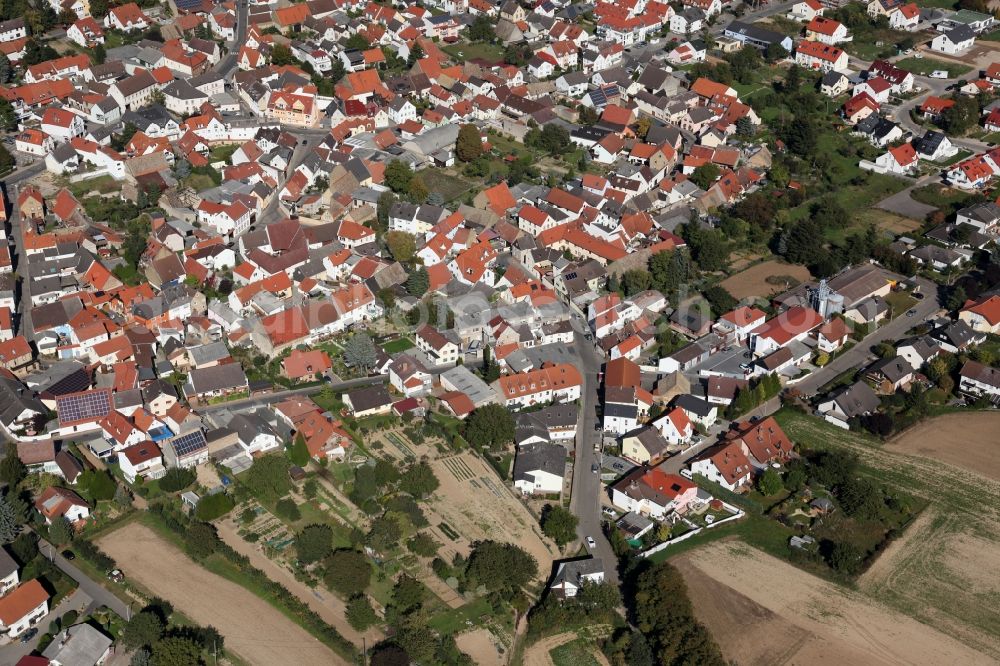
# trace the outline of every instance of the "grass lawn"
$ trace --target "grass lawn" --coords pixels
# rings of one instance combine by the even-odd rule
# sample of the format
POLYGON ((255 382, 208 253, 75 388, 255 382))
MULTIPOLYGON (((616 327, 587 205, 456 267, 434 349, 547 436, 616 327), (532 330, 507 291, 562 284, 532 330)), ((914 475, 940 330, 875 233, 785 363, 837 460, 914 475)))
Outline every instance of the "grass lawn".
POLYGON ((957 9, 958 3, 953 0, 916 0, 916 4, 920 7, 951 9, 957 9))
POLYGON ((429 168, 420 171, 418 175, 422 178, 429 192, 439 192, 444 199, 445 203, 449 203, 458 199, 475 188, 473 184, 456 175, 439 168, 429 168))
POLYGON ((442 51, 450 55, 455 60, 460 63, 475 59, 482 59, 491 62, 498 63, 502 63, 504 58, 504 48, 499 45, 480 43, 471 44, 469 43, 460 43, 441 47, 442 51))
POLYGON ((490 603, 485 597, 479 597, 457 608, 448 608, 431 617, 428 623, 429 627, 443 634, 455 634, 467 628, 466 621, 476 622, 482 616, 491 614, 492 610, 490 603))
POLYGON ((886 31, 873 31, 871 35, 856 35, 853 41, 842 46, 849 54, 863 60, 872 60, 892 57, 898 54, 897 43, 906 37, 906 33, 897 33, 886 29, 886 31))
POLYGON ((951 188, 938 184, 931 184, 911 191, 910 196, 916 201, 937 207, 947 213, 953 212, 970 204, 971 200, 978 196, 974 193, 964 192, 955 188, 951 188))
POLYGON ((888 293, 885 299, 891 308, 892 317, 894 318, 902 315, 914 305, 918 301, 910 293, 903 291, 897 291, 888 293))
POLYGON ((120 191, 120 184, 109 175, 104 175, 93 178, 70 183, 67 186, 71 193, 78 198, 82 198, 94 190, 101 194, 105 194, 120 191))
POLYGON ((550 650, 549 654, 555 666, 598 666, 598 662, 593 655, 591 647, 591 642, 582 638, 578 638, 570 642, 550 650))
POLYGON ((928 75, 937 70, 944 70, 948 72, 949 78, 955 78, 972 71, 972 67, 949 61, 938 60, 931 58, 921 58, 910 57, 899 60, 895 64, 900 68, 921 75, 928 75))
POLYGON ((185 179, 185 184, 196 192, 201 192, 213 188, 215 185, 211 177, 205 174, 197 174, 193 173, 185 179))
POLYGON ((209 160, 210 163, 220 161, 228 163, 232 154, 240 147, 239 144, 234 143, 228 144, 217 145, 212 148, 210 153, 209 160))
POLYGON ((978 39, 988 41, 1000 41, 1000 30, 983 35, 979 35, 978 39))
POLYGON ((408 338, 402 337, 383 344, 383 348, 387 354, 392 354, 402 352, 415 346, 413 341, 408 338))
MULTIPOLYGON (((957 154, 950 159, 940 162, 936 162, 934 163, 942 167, 948 167, 961 161, 972 155, 972 152, 968 150, 959 150, 957 154)), ((983 140, 992 143, 994 143, 1000 140, 1000 133, 995 133, 983 138, 983 140)))

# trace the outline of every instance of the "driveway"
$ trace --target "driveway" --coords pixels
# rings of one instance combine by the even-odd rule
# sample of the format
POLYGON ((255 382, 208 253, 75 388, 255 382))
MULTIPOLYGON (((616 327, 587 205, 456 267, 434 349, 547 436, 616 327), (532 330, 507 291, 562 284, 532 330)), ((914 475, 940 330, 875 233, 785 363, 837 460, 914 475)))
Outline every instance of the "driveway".
POLYGON ((923 177, 911 186, 877 203, 875 207, 918 221, 923 221, 931 213, 937 211, 936 207, 916 201, 909 195, 914 189, 940 180, 939 175, 923 177))

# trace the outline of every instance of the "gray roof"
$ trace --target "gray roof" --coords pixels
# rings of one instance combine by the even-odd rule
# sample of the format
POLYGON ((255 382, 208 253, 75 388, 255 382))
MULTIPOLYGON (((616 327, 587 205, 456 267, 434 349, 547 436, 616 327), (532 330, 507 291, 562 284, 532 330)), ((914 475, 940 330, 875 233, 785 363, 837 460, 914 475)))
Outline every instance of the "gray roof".
POLYGON ((467 395, 476 407, 496 400, 496 393, 489 385, 463 365, 458 365, 441 373, 441 379, 445 379, 459 391, 467 395))
POLYGON ((187 350, 195 365, 201 365, 222 360, 230 356, 229 350, 225 343, 221 341, 217 341, 206 344, 189 347, 187 350))
POLYGON ((227 426, 236 432, 239 438, 242 443, 250 443, 258 434, 269 434, 277 437, 278 433, 274 429, 265 419, 256 414, 241 413, 232 418, 227 426))
POLYGON ((91 666, 99 661, 111 646, 113 639, 107 636, 89 624, 84 623, 72 626, 57 635, 43 652, 43 657, 67 666, 91 666))
POLYGON ((513 477, 515 481, 529 479, 529 474, 540 470, 560 477, 564 477, 565 469, 566 449, 559 445, 539 443, 524 446, 519 449, 514 464, 514 473, 513 477))
POLYGON ((188 378, 188 382, 185 386, 185 391, 190 388, 190 393, 199 394, 248 387, 248 381, 243 369, 239 363, 231 363, 222 365, 199 369, 192 369, 188 378))
POLYGON ((599 558, 587 557, 588 558, 563 562, 559 562, 557 570, 552 582, 552 586, 566 582, 579 587, 583 581, 583 577, 598 574, 602 574, 604 571, 603 561, 599 558))
POLYGON ((0 578, 5 578, 19 569, 18 565, 12 557, 8 554, 6 550, 0 547, 0 578))
POLYGON ((880 400, 868 384, 862 381, 858 381, 854 384, 845 388, 832 397, 841 410, 849 418, 859 416, 877 410, 880 405, 880 400))
POLYGON ((373 386, 354 389, 347 394, 350 399, 350 402, 356 412, 362 412, 392 403, 392 398, 383 384, 379 384, 373 386))

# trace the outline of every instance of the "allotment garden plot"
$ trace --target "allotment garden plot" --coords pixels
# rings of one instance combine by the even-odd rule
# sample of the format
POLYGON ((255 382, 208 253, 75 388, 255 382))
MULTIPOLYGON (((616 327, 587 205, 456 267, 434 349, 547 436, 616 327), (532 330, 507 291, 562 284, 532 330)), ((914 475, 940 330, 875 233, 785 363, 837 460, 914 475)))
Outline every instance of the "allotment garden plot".
POLYGON ((462 453, 433 461, 434 472, 441 484, 432 501, 428 503, 428 517, 438 538, 444 545, 439 553, 447 560, 457 553, 467 556, 472 542, 489 539, 518 544, 538 560, 539 575, 547 575, 555 551, 541 535, 537 520, 511 492, 484 461, 471 453, 462 453))

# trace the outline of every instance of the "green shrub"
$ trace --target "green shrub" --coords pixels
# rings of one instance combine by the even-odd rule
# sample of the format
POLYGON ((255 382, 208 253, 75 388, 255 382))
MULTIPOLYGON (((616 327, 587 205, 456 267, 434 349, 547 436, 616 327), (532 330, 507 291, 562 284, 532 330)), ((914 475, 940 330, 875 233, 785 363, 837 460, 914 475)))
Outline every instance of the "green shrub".
POLYGON ((218 493, 202 498, 198 503, 195 514, 198 519, 207 522, 209 522, 221 517, 231 511, 235 505, 232 499, 226 493, 218 493))

